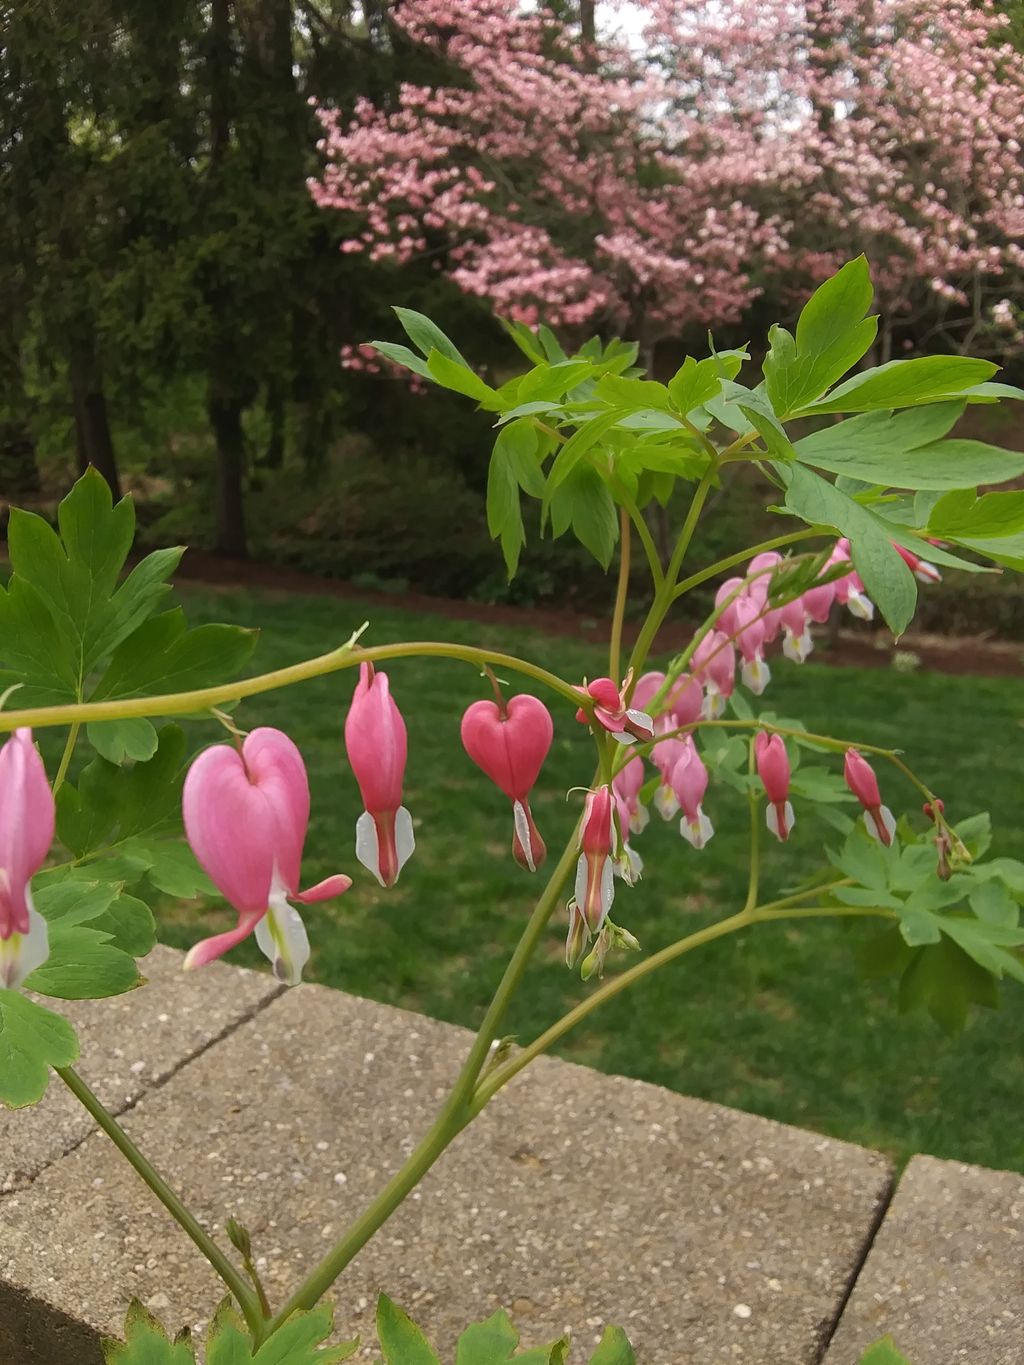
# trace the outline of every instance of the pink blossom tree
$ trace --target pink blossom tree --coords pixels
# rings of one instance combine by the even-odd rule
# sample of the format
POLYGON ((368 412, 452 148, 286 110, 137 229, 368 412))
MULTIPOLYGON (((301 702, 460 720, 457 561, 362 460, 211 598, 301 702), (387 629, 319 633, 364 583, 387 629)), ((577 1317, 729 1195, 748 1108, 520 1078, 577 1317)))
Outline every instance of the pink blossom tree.
POLYGON ((352 213, 354 231, 343 249, 398 263, 430 255, 463 291, 486 298, 501 312, 520 321, 619 328, 640 333, 647 342, 686 323, 737 320, 759 291, 752 272, 743 265, 782 245, 775 224, 746 201, 756 167, 739 159, 713 174, 696 174, 692 148, 665 137, 657 112, 669 108, 671 93, 656 65, 641 58, 624 35, 605 36, 593 49, 552 14, 504 0, 410 0, 394 10, 404 34, 436 55, 441 76, 436 84, 403 84, 394 107, 379 107, 364 99, 351 111, 321 108, 327 166, 311 190, 320 206, 352 213), (734 193, 722 193, 728 177, 738 180, 734 193))
POLYGON ((880 335, 881 359, 889 356, 892 323, 922 342, 1003 350, 1018 340, 1024 227, 1024 58, 1007 40, 1006 18, 983 0, 723 0, 713 7, 663 0, 604 6, 593 40, 548 10, 510 0, 405 0, 392 11, 396 27, 437 62, 434 80, 401 86, 393 104, 320 109, 326 167, 310 188, 320 206, 351 213, 353 231, 343 249, 398 263, 429 256, 459 287, 521 321, 630 330, 648 344, 689 324, 734 323, 765 288, 785 300, 805 291, 859 249, 872 259, 886 327, 880 335))

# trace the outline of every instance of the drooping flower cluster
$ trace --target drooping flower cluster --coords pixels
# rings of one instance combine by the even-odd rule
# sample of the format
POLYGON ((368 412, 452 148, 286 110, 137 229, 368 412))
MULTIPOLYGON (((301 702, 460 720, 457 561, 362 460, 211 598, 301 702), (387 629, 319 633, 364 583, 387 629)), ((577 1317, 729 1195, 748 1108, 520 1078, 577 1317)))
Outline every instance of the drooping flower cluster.
MULTIPOLYGON (((282 731, 264 726, 250 733, 238 749, 228 743, 210 746, 193 761, 183 787, 183 812, 186 834, 197 860, 238 915, 237 927, 197 943, 186 956, 185 968, 196 968, 217 959, 252 933, 280 980, 297 985, 310 955, 309 939, 301 917, 290 902, 309 904, 339 896, 353 884, 347 875, 337 873, 305 891, 299 891, 301 861, 310 815, 310 793, 305 765, 297 745, 282 731)), ((364 662, 344 727, 347 752, 365 807, 356 827, 356 856, 384 887, 393 885, 414 849, 413 820, 401 801, 407 749, 405 724, 390 693, 388 676, 364 662)))
MULTIPOLYGON (((782 652, 799 663, 812 651, 810 624, 826 620, 834 601, 869 619, 874 611, 851 561, 848 543, 840 539, 826 562, 830 577, 786 601, 785 578, 773 592, 782 556, 772 553, 755 556, 743 577, 728 580, 718 591, 712 618, 687 653, 689 668, 626 677, 620 686, 607 676, 580 685, 577 721, 618 742, 611 778, 587 792, 580 828, 575 893, 570 902, 567 959, 574 964, 593 942, 583 971, 598 970, 610 946, 636 946, 630 934, 610 920, 616 877, 632 886, 644 867, 630 840, 648 825, 644 758, 636 752, 625 758, 625 746, 640 744, 656 770, 652 803, 665 821, 679 816, 679 833, 697 851, 715 834, 704 804, 711 779, 693 731, 720 718, 736 684, 738 657, 740 683, 759 696, 771 680, 765 650, 783 634, 782 652)), ((301 863, 310 812, 309 784, 299 748, 280 730, 260 727, 239 745, 213 745, 195 759, 184 783, 183 808, 186 834, 200 863, 239 916, 235 928, 197 943, 185 960, 189 968, 212 961, 253 933, 280 980, 296 984, 311 953, 307 933, 293 902, 308 904, 339 896, 351 886, 351 878, 339 873, 300 892, 301 863)), ((365 807, 356 824, 356 856, 384 888, 394 885, 415 847, 412 817, 403 803, 408 734, 385 673, 364 661, 344 725, 345 746, 365 807)), ((45 924, 32 908, 27 881, 45 857, 53 832, 53 799, 28 731, 19 731, 0 753, 0 980, 15 984, 46 956, 45 924), (31 837, 9 813, 17 807, 34 809, 31 837)), ((526 871, 535 872, 547 854, 529 802, 554 738, 548 707, 530 694, 499 699, 474 701, 461 718, 461 739, 467 754, 513 805, 512 856, 526 871)), ((754 764, 767 801, 766 826, 779 841, 788 840, 796 822, 790 795, 791 767, 784 739, 768 726, 754 738, 754 764)), ((847 785, 864 807, 864 824, 870 836, 890 844, 896 826, 869 763, 853 748, 844 759, 847 785)), ((905 554, 909 566, 926 582, 939 576, 933 566, 905 554)))

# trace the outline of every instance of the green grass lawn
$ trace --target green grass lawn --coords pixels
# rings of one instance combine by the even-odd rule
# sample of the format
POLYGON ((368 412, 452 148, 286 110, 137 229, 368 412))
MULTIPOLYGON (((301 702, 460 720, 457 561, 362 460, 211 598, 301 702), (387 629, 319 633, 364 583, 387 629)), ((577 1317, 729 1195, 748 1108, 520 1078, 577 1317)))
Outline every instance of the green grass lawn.
MULTIPOLYGON (((906 1156, 917 1151, 1024 1171, 1024 991, 1007 982, 1003 1010, 975 1014, 964 1036, 948 1040, 927 1017, 897 1013, 894 983, 860 979, 852 950, 872 930, 860 924, 812 923, 758 927, 700 950, 612 1002, 564 1042, 563 1056, 906 1156)), ((308 884, 337 869, 353 874, 356 886, 339 901, 306 912, 315 951, 308 977, 461 1024, 476 1025, 539 888, 509 857, 509 804, 469 762, 458 739, 460 713, 486 688, 466 664, 410 659, 388 670, 411 735, 406 801, 416 820, 418 847, 398 886, 385 894, 356 863, 352 849, 359 794, 344 759, 342 725, 355 675, 343 673, 251 700, 236 713, 244 728, 270 723, 288 730, 306 754, 313 791, 313 814, 303 878, 308 884)), ((991 808, 998 852, 1024 857, 1024 803, 1020 773, 1024 695, 1019 682, 791 665, 778 661, 769 700, 779 713, 801 717, 809 728, 905 749, 912 764, 941 792, 954 819, 991 808)), ((615 914, 651 951, 738 907, 744 893, 747 823, 740 796, 714 787, 705 802, 718 830, 707 850, 697 854, 656 817, 639 842, 647 869, 639 887, 618 890, 615 914)), ((329 598, 189 590, 182 593, 192 622, 217 618, 264 628, 255 663, 260 671, 308 657, 343 640, 371 611, 329 598)), ((571 676, 605 672, 599 652, 571 641, 374 607, 367 642, 444 638, 509 649, 571 676)), ((538 824, 555 855, 575 820, 578 798, 565 802, 566 789, 589 781, 593 754, 585 732, 564 708, 556 712, 556 740, 533 805, 538 824)), ((581 997, 588 989, 562 962, 564 924, 560 916, 515 1008, 509 1029, 525 1039, 581 997)), ((765 891, 780 888, 820 862, 822 843, 837 837, 804 809, 790 844, 765 849, 765 891)), ((165 906, 161 936, 181 947, 233 921, 223 909, 165 906)), ((895 809, 919 807, 911 788, 886 772, 884 791, 895 809)), ((252 944, 234 960, 263 962, 252 944)), ((218 737, 212 727, 196 728, 195 742, 218 737)))

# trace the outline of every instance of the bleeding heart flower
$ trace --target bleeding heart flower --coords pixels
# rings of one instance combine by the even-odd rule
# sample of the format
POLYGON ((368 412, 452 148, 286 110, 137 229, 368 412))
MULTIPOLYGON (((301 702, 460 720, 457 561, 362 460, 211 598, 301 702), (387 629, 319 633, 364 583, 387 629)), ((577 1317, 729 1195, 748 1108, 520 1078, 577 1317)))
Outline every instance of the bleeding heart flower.
POLYGON ((345 721, 344 732, 348 759, 359 786, 365 808, 356 826, 356 857, 386 887, 393 885, 415 848, 412 818, 402 803, 404 774, 407 756, 407 732, 401 713, 390 694, 388 677, 367 662, 360 665, 360 677, 345 721))
MULTIPOLYGON (((610 678, 599 678, 576 689, 583 695, 590 698, 594 704, 593 714, 595 720, 619 742, 629 744, 635 740, 648 741, 654 737, 653 721, 647 713, 635 707, 627 707, 622 696, 629 691, 631 674, 624 680, 621 690, 610 678)), ((591 718, 582 706, 577 712, 576 718, 580 723, 589 724, 591 718)))
POLYGON ((912 552, 894 541, 893 546, 909 567, 917 580, 925 584, 942 582, 942 575, 938 568, 933 564, 920 558, 912 552))
POLYGON ((831 583, 836 601, 846 605, 851 614, 861 619, 872 620, 874 616, 874 604, 865 594, 863 581, 853 568, 849 539, 841 538, 837 542, 829 561, 829 565, 850 564, 850 571, 831 583))
POLYGON ((791 769, 785 745, 781 736, 759 732, 755 739, 755 757, 757 769, 769 803, 766 812, 767 828, 781 841, 787 840, 795 822, 793 808, 788 798, 791 776, 791 769))
POLYGON ((697 750, 692 736, 687 736, 681 743, 682 749, 672 769, 670 780, 682 813, 680 824, 680 833, 695 849, 702 849, 714 833, 713 825, 702 809, 702 802, 708 786, 708 772, 697 750))
POLYGON ((864 808, 864 823, 869 835, 887 846, 892 843, 896 828, 896 823, 891 811, 882 802, 876 775, 872 767, 855 748, 846 751, 844 774, 848 787, 864 808))
POLYGON ((31 879, 43 866, 55 833, 55 803, 41 758, 33 742, 31 729, 17 728, 0 750, 0 988, 17 988, 33 970, 43 964, 49 956, 48 923, 34 907, 30 887, 31 879))
POLYGON ((717 719, 724 713, 727 698, 732 695, 734 688, 736 658, 733 644, 726 635, 713 629, 701 639, 693 653, 691 664, 692 676, 703 686, 705 694, 701 714, 706 719, 717 719))
POLYGON ((311 952, 305 926, 290 900, 306 904, 339 896, 352 885, 349 876, 335 875, 303 892, 299 891, 301 860, 309 818, 310 798, 305 766, 298 748, 283 732, 266 726, 249 733, 239 751, 230 744, 215 745, 202 752, 191 765, 183 788, 183 812, 186 835, 198 861, 239 915, 236 928, 197 943, 184 959, 186 969, 197 968, 223 955, 254 931, 258 945, 273 965, 275 976, 290 985, 297 984, 311 952))
POLYGON ((521 694, 510 698, 503 710, 492 700, 475 701, 466 711, 461 722, 461 739, 468 755, 513 803, 513 855, 519 864, 533 872, 545 860, 546 848, 533 820, 528 799, 553 740, 553 722, 547 707, 533 695, 521 694))
POLYGON ((738 623, 736 634, 736 642, 742 657, 741 677, 744 684, 754 695, 761 695, 770 681, 770 670, 764 658, 765 628, 757 603, 751 599, 742 599, 736 603, 736 619, 738 623))
POLYGON ((612 783, 617 805, 621 803, 627 813, 627 827, 630 832, 639 834, 648 824, 649 814, 646 808, 640 801, 640 792, 644 784, 645 772, 643 760, 635 753, 615 776, 612 783))

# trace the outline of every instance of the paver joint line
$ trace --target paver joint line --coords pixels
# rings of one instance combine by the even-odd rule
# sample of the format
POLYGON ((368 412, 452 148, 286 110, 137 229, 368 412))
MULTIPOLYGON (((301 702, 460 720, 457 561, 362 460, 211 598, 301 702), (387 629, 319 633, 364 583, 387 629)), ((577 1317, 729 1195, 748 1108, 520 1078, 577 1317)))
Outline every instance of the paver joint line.
POLYGON ((865 1237, 861 1253, 852 1268, 848 1279, 835 1310, 824 1331, 813 1365, 824 1365, 826 1357, 863 1270, 873 1249, 876 1239, 896 1193, 899 1180, 894 1172, 890 1177, 877 1202, 873 1219, 865 1237))
MULTIPOLYGON (((147 1098, 158 1093, 183 1070, 230 1037, 241 1027, 251 1022, 289 988, 281 983, 273 992, 268 994, 247 1011, 225 1025, 217 1034, 198 1045, 195 1050, 180 1058, 150 1087, 116 1105, 107 1105, 112 1116, 118 1120, 130 1113, 147 1098)), ((45 1172, 71 1154, 97 1134, 98 1128, 92 1127, 44 1163, 34 1175, 18 1179, 0 1193, 0 1204, 7 1198, 31 1187, 45 1172)))

